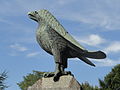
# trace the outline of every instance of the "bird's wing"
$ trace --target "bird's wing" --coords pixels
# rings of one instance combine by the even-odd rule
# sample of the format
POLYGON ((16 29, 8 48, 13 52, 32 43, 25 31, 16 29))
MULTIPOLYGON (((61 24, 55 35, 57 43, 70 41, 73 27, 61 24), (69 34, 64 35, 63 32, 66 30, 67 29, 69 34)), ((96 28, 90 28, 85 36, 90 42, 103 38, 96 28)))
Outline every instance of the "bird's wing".
POLYGON ((49 11, 45 10, 41 10, 37 13, 41 15, 39 16, 43 19, 44 23, 48 24, 49 26, 64 38, 69 42, 69 47, 70 47, 74 50, 78 52, 79 54, 84 56, 85 57, 97 59, 102 59, 106 57, 105 53, 101 52, 102 51, 98 51, 92 52, 88 51, 75 40, 64 28, 59 22, 49 11))
POLYGON ((78 56, 79 59, 90 65, 95 67, 95 66, 90 60, 85 57, 81 56, 78 56))
POLYGON ((70 35, 58 21, 49 11, 45 10, 40 10, 39 13, 42 18, 45 22, 47 24, 52 28, 63 37, 74 45, 78 47, 79 49, 84 50, 86 49, 82 46, 70 35))
POLYGON ((106 54, 104 52, 100 51, 95 51, 91 52, 89 51, 85 51, 82 56, 95 59, 102 59, 106 58, 106 54))
POLYGON ((102 59, 106 58, 106 54, 104 52, 100 51, 89 51, 81 49, 70 42, 68 41, 69 44, 68 45, 69 47, 77 52, 77 56, 81 56, 89 58, 98 59, 102 59))

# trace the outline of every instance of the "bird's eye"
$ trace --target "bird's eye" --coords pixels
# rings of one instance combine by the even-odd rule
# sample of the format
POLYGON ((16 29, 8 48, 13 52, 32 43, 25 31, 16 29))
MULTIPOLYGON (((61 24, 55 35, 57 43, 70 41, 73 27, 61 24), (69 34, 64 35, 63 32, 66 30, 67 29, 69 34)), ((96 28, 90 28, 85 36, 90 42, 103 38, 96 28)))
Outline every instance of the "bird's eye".
POLYGON ((37 10, 36 12, 35 10, 35 14, 38 14, 37 10))

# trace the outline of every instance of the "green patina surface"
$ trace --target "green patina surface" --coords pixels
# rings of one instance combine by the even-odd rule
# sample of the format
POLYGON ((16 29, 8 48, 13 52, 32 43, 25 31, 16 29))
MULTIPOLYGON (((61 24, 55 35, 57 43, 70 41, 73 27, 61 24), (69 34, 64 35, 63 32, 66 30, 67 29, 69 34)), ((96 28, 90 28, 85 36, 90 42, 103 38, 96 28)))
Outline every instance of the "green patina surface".
POLYGON ((66 69, 68 64, 67 61, 67 59, 70 58, 78 58, 88 64, 92 66, 96 66, 87 58, 100 59, 102 59, 106 57, 106 54, 104 52, 100 51, 90 52, 84 48, 71 36, 57 20, 49 11, 45 10, 39 10, 37 11, 29 12, 28 15, 31 19, 36 21, 37 23, 38 21, 38 27, 36 33, 36 37, 37 41, 39 44, 45 51, 54 56, 54 58, 56 66, 54 74, 53 73, 45 74, 44 77, 54 76, 54 81, 58 81, 60 76, 64 75, 68 75, 68 74, 72 75, 71 72, 67 71, 65 71, 65 67, 66 69))
POLYGON ((71 43, 75 45, 81 49, 85 50, 85 48, 78 43, 65 29, 59 22, 49 11, 45 10, 40 10, 36 12, 38 12, 38 13, 45 22, 50 26, 58 33, 62 36, 67 40, 71 42, 71 43))

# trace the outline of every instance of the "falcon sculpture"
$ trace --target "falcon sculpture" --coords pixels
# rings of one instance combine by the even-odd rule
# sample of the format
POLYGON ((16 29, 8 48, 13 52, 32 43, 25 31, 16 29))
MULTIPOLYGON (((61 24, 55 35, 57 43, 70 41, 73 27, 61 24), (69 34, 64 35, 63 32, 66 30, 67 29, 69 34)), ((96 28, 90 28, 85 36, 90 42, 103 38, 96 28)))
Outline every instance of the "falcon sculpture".
POLYGON ((28 13, 29 18, 30 18, 38 23, 38 27, 36 33, 36 37, 37 41, 41 47, 43 49, 48 53, 54 56, 55 64, 56 64, 55 71, 54 73, 45 74, 44 76, 46 77, 53 76, 54 81, 58 81, 60 76, 68 74, 70 74, 70 72, 69 71, 65 71, 65 67, 66 69, 68 65, 67 64, 68 58, 78 58, 84 62, 92 66, 96 66, 87 58, 99 59, 103 59, 106 58, 106 54, 104 52, 100 51, 89 51, 79 44, 65 29, 53 15, 47 10, 39 10, 37 11, 33 11, 28 13))

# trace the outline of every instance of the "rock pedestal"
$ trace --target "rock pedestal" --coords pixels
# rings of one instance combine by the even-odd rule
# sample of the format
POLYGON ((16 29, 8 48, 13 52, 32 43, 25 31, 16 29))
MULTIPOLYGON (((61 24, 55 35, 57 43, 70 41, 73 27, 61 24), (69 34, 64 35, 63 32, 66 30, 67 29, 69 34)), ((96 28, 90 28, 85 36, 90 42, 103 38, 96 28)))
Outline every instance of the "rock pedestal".
POLYGON ((48 78, 44 78, 40 79, 33 85, 29 87, 28 86, 28 90, 83 90, 79 88, 81 88, 81 87, 79 83, 73 76, 67 75, 65 76, 61 76, 59 80, 60 81, 55 82, 53 81, 53 77, 48 78))

